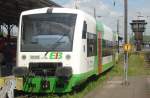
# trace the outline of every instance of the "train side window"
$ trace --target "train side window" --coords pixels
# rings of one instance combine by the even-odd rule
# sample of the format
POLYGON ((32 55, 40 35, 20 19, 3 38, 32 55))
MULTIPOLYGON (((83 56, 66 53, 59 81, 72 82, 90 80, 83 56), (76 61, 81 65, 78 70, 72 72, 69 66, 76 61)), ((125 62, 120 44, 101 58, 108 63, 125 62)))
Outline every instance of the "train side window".
POLYGON ((86 39, 87 28, 87 24, 85 20, 83 24, 83 25, 82 38, 82 39, 86 39))
POLYGON ((97 50, 96 39, 96 34, 88 33, 87 34, 87 57, 94 56, 98 55, 97 54, 97 50))
POLYGON ((102 51, 102 55, 103 57, 113 55, 113 42, 108 40, 103 40, 105 39, 102 40, 103 42, 102 48, 103 46, 102 51))

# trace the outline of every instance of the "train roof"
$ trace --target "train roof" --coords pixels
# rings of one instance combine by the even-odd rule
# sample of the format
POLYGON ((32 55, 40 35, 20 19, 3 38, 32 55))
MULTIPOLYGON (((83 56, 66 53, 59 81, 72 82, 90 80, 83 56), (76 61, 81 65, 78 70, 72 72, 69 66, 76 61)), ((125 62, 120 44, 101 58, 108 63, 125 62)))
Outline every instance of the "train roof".
POLYGON ((65 13, 78 14, 85 18, 87 20, 89 20, 95 22, 95 18, 92 16, 81 10, 77 9, 67 8, 53 7, 45 7, 43 8, 35 9, 24 11, 21 13, 21 16, 25 15, 38 14, 43 14, 41 13, 45 14, 43 13, 48 13, 48 11, 51 11, 53 13, 65 13))
POLYGON ((49 9, 53 11, 51 12, 58 13, 56 12, 62 13, 60 12, 64 13, 68 13, 77 14, 81 14, 86 16, 94 20, 94 19, 95 18, 81 10, 69 8, 65 8, 55 7, 45 7, 43 8, 35 9, 24 11, 20 14, 23 15, 35 14, 46 13, 47 13, 49 9))
POLYGON ((112 39, 114 35, 114 34, 111 28, 110 28, 100 21, 97 21, 96 19, 97 28, 98 32, 102 32, 102 35, 104 39, 108 40, 112 40, 112 39))
POLYGON ((105 29, 105 31, 113 33, 112 29, 100 21, 96 20, 96 22, 98 26, 99 29, 102 29, 103 27, 103 32, 105 29))

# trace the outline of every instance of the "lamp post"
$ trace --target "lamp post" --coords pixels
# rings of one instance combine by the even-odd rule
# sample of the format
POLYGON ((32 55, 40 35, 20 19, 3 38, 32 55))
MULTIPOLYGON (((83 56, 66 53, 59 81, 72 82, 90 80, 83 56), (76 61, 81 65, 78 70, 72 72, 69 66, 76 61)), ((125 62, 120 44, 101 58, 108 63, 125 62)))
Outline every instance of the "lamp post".
POLYGON ((119 16, 117 19, 117 31, 116 29, 118 36, 118 54, 120 52, 119 49, 119 47, 120 43, 119 43, 122 39, 122 37, 120 37, 120 24, 121 26, 120 22, 120 18, 123 18, 123 16, 119 16))
MULTIPOLYGON (((124 0, 124 43, 125 45, 128 44, 128 35, 127 37, 128 29, 128 0, 124 0)), ((128 52, 124 50, 124 84, 127 85, 128 83, 128 52)))
POLYGON ((118 50, 118 54, 119 52, 119 19, 117 19, 117 28, 118 40, 118 44, 117 42, 118 46, 118 48, 117 46, 118 50))
POLYGON ((128 21, 128 0, 124 0, 124 43, 127 44, 127 39, 128 39, 127 35, 128 29, 128 23, 127 25, 128 21))
POLYGON ((130 23, 132 30, 134 33, 135 37, 136 51, 141 51, 141 46, 143 39, 143 33, 145 30, 145 25, 147 24, 145 20, 132 20, 132 23, 130 23))
POLYGON ((74 0, 74 5, 75 9, 79 9, 79 0, 74 0))

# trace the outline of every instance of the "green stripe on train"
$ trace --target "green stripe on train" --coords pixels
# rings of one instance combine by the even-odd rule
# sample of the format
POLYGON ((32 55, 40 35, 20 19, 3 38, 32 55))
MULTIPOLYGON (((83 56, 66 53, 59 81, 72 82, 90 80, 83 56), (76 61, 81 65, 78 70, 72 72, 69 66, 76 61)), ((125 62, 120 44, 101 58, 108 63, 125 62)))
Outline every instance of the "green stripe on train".
POLYGON ((110 63, 104 64, 103 63, 102 68, 103 72, 107 70, 113 66, 113 62, 108 62, 110 63))
MULTIPOLYGON (((43 79, 43 77, 28 77, 25 82, 23 89, 23 91, 28 92, 37 93, 41 92, 40 93, 44 92, 42 93, 62 93, 69 92, 73 89, 71 88, 82 83, 83 82, 89 77, 95 74, 97 74, 97 68, 96 68, 93 70, 85 73, 79 74, 74 74, 70 79, 68 82, 68 84, 66 83, 63 88, 57 87, 56 84, 58 81, 64 81, 62 80, 58 80, 58 78, 54 77, 47 77, 47 79, 50 83, 50 88, 46 90, 42 90, 41 87, 41 82, 43 79)), ((111 61, 110 63, 104 64, 103 67, 103 72, 107 70, 114 65, 113 64, 111 61)))
POLYGON ((39 76, 32 77, 28 77, 25 82, 24 84, 23 91, 25 92, 40 93, 38 92, 43 93, 61 93, 70 92, 74 86, 78 85, 84 81, 89 77, 95 74, 96 74, 96 69, 93 70, 85 73, 79 74, 74 74, 67 83, 68 84, 65 84, 63 88, 57 87, 56 84, 58 81, 64 81, 62 80, 58 80, 58 78, 56 77, 49 77, 45 78, 48 79, 46 80, 50 82, 50 88, 46 90, 42 90, 41 87, 41 82, 43 79, 43 77, 37 77, 39 76))

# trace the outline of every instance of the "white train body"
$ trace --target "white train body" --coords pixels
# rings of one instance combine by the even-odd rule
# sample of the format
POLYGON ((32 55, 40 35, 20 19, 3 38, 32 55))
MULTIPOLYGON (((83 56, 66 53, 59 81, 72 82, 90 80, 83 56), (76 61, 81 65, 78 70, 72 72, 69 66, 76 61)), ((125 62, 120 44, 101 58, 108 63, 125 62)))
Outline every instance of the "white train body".
MULTIPOLYGON (((73 10, 65 8, 56 8, 52 10, 52 13, 64 13, 73 14, 77 14, 77 16, 75 26, 73 39, 73 43, 72 50, 70 51, 64 51, 66 52, 60 51, 53 51, 55 52, 48 51, 49 53, 45 56, 45 54, 47 51, 43 52, 22 52, 21 49, 21 41, 19 40, 18 43, 18 59, 17 66, 24 67, 29 67, 29 63, 32 62, 63 62, 63 66, 71 66, 73 70, 73 74, 79 74, 87 72, 93 69, 94 68, 92 65, 94 62, 94 56, 92 57, 87 57, 87 50, 86 48, 84 52, 84 47, 88 47, 87 46, 86 42, 87 43, 86 39, 82 39, 82 35, 83 25, 84 21, 86 21, 88 25, 87 32, 92 32, 90 33, 96 34, 95 26, 96 23, 94 19, 85 13, 81 11, 77 10, 73 10), (60 59, 51 58, 48 56, 52 53, 57 53, 60 52, 62 53, 62 58, 60 59), (68 56, 70 56, 70 59, 65 58, 68 56), (24 58, 24 55, 26 59, 22 59, 24 58)), ((47 13, 48 8, 45 8, 41 9, 37 9, 21 13, 21 17, 25 15, 40 14, 47 13)), ((20 28, 19 34, 19 38, 20 40, 21 38, 21 26, 20 28)), ((22 24, 22 18, 20 21, 20 24, 22 24)), ((39 47, 34 47, 37 48, 39 47)))
MULTIPOLYGON (((33 83, 38 80, 41 81, 38 76, 45 75, 42 77, 47 77, 50 83, 53 81, 59 82, 56 78, 62 75, 69 77, 68 82, 63 90, 57 90, 60 88, 56 86, 55 90, 50 89, 46 92, 66 92, 70 91, 73 86, 93 75, 96 75, 104 71, 113 66, 113 34, 111 30, 106 26, 101 23, 96 22, 94 18, 80 10, 64 8, 45 8, 37 9, 21 12, 20 23, 17 50, 17 67, 25 67, 29 69, 33 73, 35 77, 32 77, 33 83), (59 69, 60 67, 65 68, 64 72, 59 69), (57 67, 59 67, 58 69, 57 71, 57 67), (52 67, 52 69, 49 68, 52 67)), ((24 91, 30 92, 28 83, 24 83, 25 86, 24 91)), ((40 92, 39 88, 35 88, 32 92, 40 92)), ((35 82, 39 85, 40 85, 40 82, 35 82)), ((53 86, 54 84, 49 84, 53 86)), ((44 81, 48 81, 48 80, 44 80, 44 81)))

